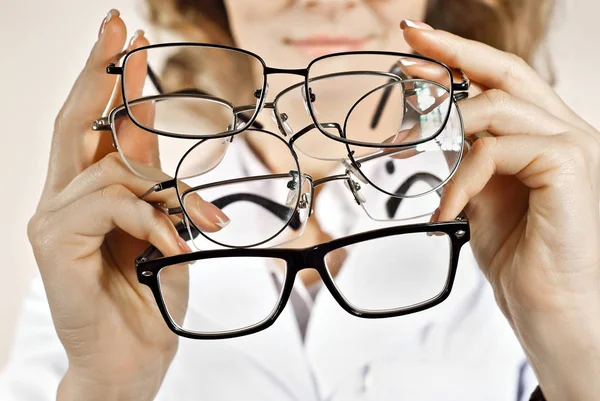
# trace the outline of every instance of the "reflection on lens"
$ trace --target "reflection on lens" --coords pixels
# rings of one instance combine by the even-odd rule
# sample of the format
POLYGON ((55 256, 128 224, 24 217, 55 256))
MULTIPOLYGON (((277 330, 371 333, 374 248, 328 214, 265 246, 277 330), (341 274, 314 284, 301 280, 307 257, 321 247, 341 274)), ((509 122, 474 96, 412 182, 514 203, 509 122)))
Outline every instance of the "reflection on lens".
MULTIPOLYGON (((431 140, 412 146, 379 149, 376 154, 370 153, 372 149, 351 145, 349 147, 353 153, 355 162, 360 166, 360 172, 367 184, 373 185, 377 189, 390 196, 399 197, 414 197, 424 195, 436 190, 441 186, 454 174, 462 156, 464 144, 464 132, 461 118, 456 105, 452 102, 452 109, 447 123, 441 132, 431 140), (421 185, 422 191, 415 192, 415 188, 411 186, 403 186, 402 184, 414 178, 416 174, 422 177, 434 177, 440 180, 437 186, 421 185)), ((428 180, 420 180, 427 184, 434 181, 428 180)))
MULTIPOLYGON (((132 121, 126 113, 124 107, 113 113, 115 131, 114 138, 117 149, 128 166, 134 173, 143 178, 162 181, 174 176, 178 164, 182 157, 197 140, 187 137, 175 137, 157 134, 141 128, 132 121)), ((215 125, 219 119, 208 121, 186 105, 189 105, 186 99, 181 97, 175 98, 156 97, 138 101, 130 107, 144 123, 159 129, 165 126, 178 126, 177 130, 182 133, 195 131, 215 125)), ((218 143, 214 142, 210 150, 206 149, 204 154, 198 161, 192 174, 200 174, 210 169, 223 158, 229 143, 223 140, 218 143)), ((222 122, 225 126, 230 124, 232 113, 230 109, 214 110, 214 115, 229 114, 222 122)), ((193 103, 197 104, 197 98, 193 103)))
POLYGON ((415 124, 423 125, 415 140, 430 138, 441 129, 449 113, 451 76, 449 70, 435 62, 396 55, 374 54, 353 54, 327 57, 317 60, 310 66, 308 79, 311 91, 314 95, 309 103, 310 109, 323 130, 325 124, 336 123, 343 127, 343 135, 346 139, 362 145, 373 145, 394 143, 396 137, 402 137, 401 142, 407 143, 409 139, 404 137, 415 124))
POLYGON ((441 294, 446 286, 450 270, 451 242, 447 235, 439 233, 430 237, 425 233, 412 233, 379 238, 354 244, 330 252, 326 257, 326 266, 336 286, 347 301, 359 309, 373 311, 397 310, 407 308, 430 300, 441 294))
POLYGON ((255 257, 230 257, 199 260, 191 265, 183 264, 168 266, 160 271, 159 278, 161 294, 168 312, 173 322, 182 329, 195 333, 215 333, 241 329, 255 325, 268 318, 274 310, 280 299, 286 272, 284 260, 255 257))
POLYGON ((258 102, 254 92, 262 89, 264 83, 260 79, 258 83, 251 79, 254 73, 263 71, 263 65, 259 58, 241 51, 207 46, 177 45, 159 46, 142 47, 130 53, 124 61, 123 84, 128 112, 132 119, 144 128, 156 130, 166 134, 193 136, 197 138, 225 134, 233 129, 243 129, 247 123, 234 120, 232 111, 235 107, 246 106, 255 106, 258 102), (157 95, 165 95, 169 97, 165 104, 156 106, 170 111, 178 110, 192 113, 196 116, 210 122, 199 125, 181 124, 177 118, 167 119, 153 126, 145 121, 143 114, 133 106, 137 99, 157 95))
MULTIPOLYGON (((294 148, 300 153, 310 157, 322 160, 339 160, 347 156, 347 149, 344 143, 335 141, 324 135, 314 123, 307 106, 305 93, 304 82, 300 82, 295 85, 287 88, 278 94, 274 102, 275 105, 274 116, 278 121, 282 130, 289 136, 299 134, 298 138, 293 144, 294 148)), ((339 124, 334 127, 324 126, 333 136, 340 137, 341 126, 339 124)))
POLYGON ((397 193, 402 193, 409 197, 396 197, 382 192, 367 182, 363 182, 353 174, 349 175, 353 183, 351 187, 346 181, 338 180, 326 183, 320 192, 320 197, 329 197, 342 207, 352 213, 352 217, 347 217, 342 221, 338 221, 335 228, 347 234, 381 228, 381 222, 394 222, 411 220, 423 217, 429 217, 440 205, 440 196, 436 190, 431 192, 432 188, 440 187, 441 179, 424 173, 418 173, 403 182, 398 182, 397 193), (367 220, 375 220, 369 225, 362 217, 365 212, 367 220), (352 229, 358 222, 362 222, 358 230, 352 229), (355 199, 359 200, 360 208, 356 205, 355 199), (425 195, 420 194, 430 192, 425 195))
POLYGON ((199 249, 208 249, 216 246, 235 247, 271 246, 288 242, 298 237, 302 232, 310 209, 311 183, 306 177, 298 173, 298 165, 287 143, 277 135, 257 130, 247 130, 243 135, 227 139, 230 143, 228 151, 219 163, 207 172, 204 160, 206 152, 219 147, 224 138, 204 140, 190 150, 181 161, 178 171, 178 191, 188 222, 202 233, 194 238, 193 244, 199 249), (199 202, 200 198, 220 208, 229 219, 229 223, 221 228, 206 222, 211 218, 205 215, 205 210, 199 202), (268 170, 249 145, 259 147, 264 151, 273 152, 278 155, 279 164, 268 170), (201 174, 193 174, 194 171, 206 171, 201 174), (197 160, 201 160, 197 169, 197 160))

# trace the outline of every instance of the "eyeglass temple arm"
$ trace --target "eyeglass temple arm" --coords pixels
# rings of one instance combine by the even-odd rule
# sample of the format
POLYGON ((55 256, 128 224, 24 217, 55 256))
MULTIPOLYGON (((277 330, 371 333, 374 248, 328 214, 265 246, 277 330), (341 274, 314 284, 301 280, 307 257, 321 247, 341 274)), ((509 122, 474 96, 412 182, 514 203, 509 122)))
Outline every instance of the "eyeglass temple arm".
MULTIPOLYGON (((250 193, 235 193, 213 200, 212 203, 216 206, 222 209, 236 202, 251 202, 264 208, 283 221, 287 220, 289 215, 289 211, 293 209, 262 196, 250 193)), ((295 210, 288 224, 293 230, 298 230, 302 224, 301 224, 298 212, 295 210)))
MULTIPOLYGON (((457 69, 462 78, 460 83, 452 83, 452 88, 454 93, 454 100, 457 101, 464 99, 468 96, 468 91, 470 87, 470 81, 461 69, 457 69)), ((379 102, 378 103, 371 121, 371 129, 375 129, 377 126, 393 89, 393 86, 388 86, 384 91, 379 102)), ((394 64, 389 71, 390 74, 397 75, 400 79, 400 81, 410 79, 408 75, 404 73, 398 64, 394 64)), ((390 83, 394 81, 391 79, 390 83)))
MULTIPOLYGON (((394 193, 397 194, 406 194, 414 184, 422 181, 434 188, 439 187, 436 191, 441 198, 443 190, 441 186, 442 180, 432 174, 424 172, 419 172, 412 175, 402 183, 394 193)), ((386 209, 388 218, 392 218, 396 213, 401 203, 404 198, 394 197, 390 197, 386 203, 386 209)))
MULTIPOLYGON (((211 201, 214 205, 222 209, 231 204, 240 201, 247 201, 258 204, 268 210, 281 219, 285 221, 289 208, 262 196, 253 194, 243 193, 238 193, 225 196, 211 201)), ((433 187, 439 186, 442 181, 434 175, 422 172, 413 175, 403 182, 395 193, 406 193, 412 185, 419 181, 424 181, 433 187)), ((200 235, 200 231, 195 226, 190 225, 189 230, 183 221, 175 225, 179 235, 186 242, 200 235), (192 235, 190 238, 190 231, 192 235)), ((152 260, 163 256, 161 252, 152 245, 144 251, 136 261, 143 261, 152 260)), ((402 198, 390 198, 386 204, 386 209, 390 218, 393 217, 400 205, 402 198)), ((292 229, 297 230, 301 227, 298 211, 294 211, 292 218, 288 224, 292 229)), ((180 207, 168 210, 172 214, 181 213, 180 207)), ((441 197, 441 188, 436 191, 441 197)))
MULTIPOLYGON (((382 114, 389 99, 393 87, 390 84, 384 91, 379 102, 378 103, 371 121, 371 129, 375 129, 378 124, 382 114)), ((401 81, 409 78, 402 70, 398 65, 399 64, 394 64, 389 71, 390 74, 398 75, 401 81)), ((389 84, 395 80, 390 79, 389 84)))
MULTIPOLYGON (((213 200, 211 203, 222 209, 236 202, 250 202, 260 206, 272 213, 284 222, 288 219, 290 208, 259 195, 248 193, 235 193, 213 200)), ((184 222, 180 222, 175 226, 181 238, 187 242, 201 234, 200 232, 194 225, 190 225, 189 232, 184 222), (192 237, 190 237, 190 230, 192 233, 192 237)), ((153 246, 147 249, 140 257, 149 260, 164 256, 153 246)), ((298 211, 295 210, 288 224, 293 230, 298 230, 302 226, 298 211)), ((169 214, 181 214, 183 210, 179 207, 165 210, 169 214)))
MULTIPOLYGON (((240 201, 247 201, 258 204, 274 214, 283 221, 287 219, 286 215, 290 208, 259 195, 244 193, 239 193, 225 196, 212 201, 214 205, 222 209, 228 205, 240 201)), ((180 237, 187 242, 200 235, 200 231, 193 225, 189 225, 189 230, 183 220, 175 225, 175 227, 180 237)), ((135 262, 153 260, 161 257, 164 255, 155 247, 150 245, 136 260, 135 262)), ((296 210, 288 224, 293 230, 298 230, 301 226, 298 212, 296 210)), ((180 208, 177 208, 181 213, 180 208)))
MULTIPOLYGON (((236 202, 248 202, 253 203, 262 207, 285 222, 288 219, 289 211, 293 209, 260 195, 249 193, 234 193, 216 199, 210 202, 220 209, 222 209, 236 202)), ((167 208, 163 203, 157 202, 149 202, 150 204, 163 210, 168 215, 182 214, 183 212, 181 207, 171 208, 167 208)), ((296 230, 300 228, 302 224, 300 223, 298 212, 295 210, 288 224, 292 229, 296 230)))

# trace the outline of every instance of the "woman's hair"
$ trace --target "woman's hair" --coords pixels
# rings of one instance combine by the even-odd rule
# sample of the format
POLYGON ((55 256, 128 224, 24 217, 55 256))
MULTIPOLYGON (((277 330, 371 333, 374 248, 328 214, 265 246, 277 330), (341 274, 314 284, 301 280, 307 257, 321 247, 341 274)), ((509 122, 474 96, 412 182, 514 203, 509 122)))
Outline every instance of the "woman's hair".
MULTIPOLYGON (((469 39, 473 39, 490 45, 499 49, 513 53, 531 63, 536 50, 544 38, 555 0, 428 0, 428 4, 425 21, 435 28, 445 30, 469 39)), ((202 27, 204 40, 213 43, 235 45, 230 29, 226 10, 223 0, 146 0, 149 7, 149 16, 151 22, 164 28, 191 32, 193 27, 202 27)))

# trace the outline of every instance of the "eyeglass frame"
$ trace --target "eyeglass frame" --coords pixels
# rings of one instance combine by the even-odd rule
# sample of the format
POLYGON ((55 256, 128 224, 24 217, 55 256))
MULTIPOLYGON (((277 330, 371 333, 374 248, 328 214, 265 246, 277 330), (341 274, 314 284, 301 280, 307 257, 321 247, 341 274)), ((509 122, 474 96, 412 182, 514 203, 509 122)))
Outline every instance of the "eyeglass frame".
MULTIPOLYGON (((396 317, 419 312, 433 307, 443 302, 450 295, 457 272, 460 250, 470 239, 470 224, 463 212, 455 221, 416 224, 384 228, 351 235, 309 247, 299 249, 289 248, 238 248, 201 251, 165 257, 154 247, 149 248, 134 262, 139 283, 150 288, 162 316, 169 329, 179 336, 193 339, 210 340, 234 338, 256 333, 270 327, 280 315, 285 307, 292 292, 295 278, 301 270, 314 268, 318 272, 321 279, 336 301, 344 310, 356 317, 371 319, 396 317), (200 260, 236 257, 256 257, 276 259, 285 261, 285 278, 276 305, 267 317, 253 325, 239 329, 210 333, 199 333, 183 329, 174 321, 169 313, 162 296, 159 274, 162 269, 174 265, 193 262, 200 260), (337 288, 327 268, 325 258, 329 253, 347 246, 376 239, 415 233, 443 233, 450 239, 449 271, 443 290, 434 297, 416 304, 398 309, 377 311, 358 308, 348 301, 337 288)), ((188 241, 190 232, 181 224, 177 224, 177 229, 182 239, 188 241)))
MULTIPOLYGON (((401 58, 413 58, 434 63, 445 69, 451 82, 449 90, 449 99, 456 101, 461 100, 468 96, 470 81, 461 70, 456 70, 462 75, 462 81, 458 83, 453 82, 454 76, 451 69, 445 64, 436 60, 420 55, 386 51, 355 51, 332 53, 315 58, 304 69, 285 69, 269 67, 261 57, 250 51, 230 46, 191 42, 175 42, 171 43, 161 43, 140 47, 130 51, 124 51, 118 54, 106 67, 106 73, 121 76, 121 91, 127 113, 132 122, 141 129, 152 132, 156 134, 185 139, 210 139, 230 136, 242 132, 253 124, 265 104, 268 85, 268 75, 275 74, 290 74, 304 77, 304 93, 305 99, 312 99, 309 83, 309 73, 312 65, 324 59, 341 56, 364 55, 376 55, 391 56, 401 58), (202 47, 226 50, 245 54, 254 58, 260 62, 263 68, 263 78, 262 87, 253 93, 258 100, 254 113, 247 123, 242 127, 216 134, 204 135, 180 135, 157 130, 140 124, 131 112, 127 98, 124 78, 128 59, 137 52, 163 47, 202 47), (115 65, 122 59, 122 66, 115 65), (456 98, 454 92, 458 92, 456 98)), ((370 143, 364 143, 341 137, 337 137, 323 129, 317 119, 312 106, 312 101, 307 101, 307 107, 314 124, 319 131, 331 139, 348 145, 378 148, 395 148, 398 144, 370 143)), ((451 108, 450 106, 443 123, 437 133, 428 138, 405 144, 411 146, 420 144, 432 139, 443 131, 449 118, 451 108)), ((148 63, 147 68, 148 76, 157 90, 161 93, 162 89, 154 72, 148 63)), ((387 102, 388 95, 384 92, 374 116, 373 123, 377 120, 387 102)), ((393 65, 388 73, 393 74, 397 71, 397 65, 393 65)))
MULTIPOLYGON (((362 207, 361 197, 358 193, 361 185, 353 179, 352 174, 360 180, 366 178, 360 171, 353 169, 351 165, 345 164, 346 170, 344 174, 325 177, 315 181, 310 175, 301 173, 299 159, 292 145, 277 134, 263 129, 248 128, 244 131, 257 131, 273 137, 281 141, 287 147, 294 159, 297 169, 291 171, 287 174, 271 174, 233 179, 214 182, 192 187, 182 193, 178 184, 178 172, 186 157, 204 142, 221 138, 213 138, 200 140, 186 151, 177 166, 175 177, 169 180, 156 184, 139 197, 144 199, 154 192, 160 192, 171 188, 175 189, 180 206, 171 208, 163 203, 149 202, 159 208, 168 215, 174 215, 183 214, 184 219, 187 223, 188 229, 197 228, 184 206, 184 198, 187 193, 199 191, 199 189, 245 182, 261 179, 270 179, 283 178, 294 175, 298 175, 297 194, 294 205, 286 206, 294 211, 284 223, 279 231, 264 240, 250 245, 238 246, 222 243, 198 230, 201 235, 208 240, 220 246, 231 248, 253 248, 269 242, 283 232, 297 216, 300 208, 309 207, 307 219, 311 217, 313 213, 312 207, 314 196, 314 189, 319 185, 336 180, 344 180, 356 203, 362 207), (310 183, 310 200, 308 205, 302 207, 302 179, 310 183)), ((431 185, 432 189, 422 194, 415 196, 393 196, 386 191, 382 191, 368 180, 371 185, 380 192, 398 199, 422 197, 435 191, 441 194, 441 188, 452 176, 458 165, 458 163, 450 176, 444 180, 427 173, 417 173, 424 175, 420 179, 431 185), (438 184, 435 188, 431 183, 438 184)), ((394 151, 410 150, 411 147, 397 147, 393 150, 385 152, 379 155, 370 155, 365 158, 383 157, 394 151)), ((388 214, 393 207, 398 208, 400 202, 389 204, 389 199, 386 207, 388 214)), ((394 220, 397 221, 405 221, 424 216, 420 215, 394 220)), ((408 188, 403 184, 398 187, 397 192, 404 189, 408 193, 408 188)), ((410 177, 405 182, 410 182, 409 187, 416 181, 410 177)), ((232 135, 229 140, 233 141, 237 135, 232 135)), ((368 212, 363 208, 368 217, 371 218, 368 212)), ((463 151, 462 149, 459 157, 462 157, 463 151)), ((291 241, 278 244, 279 246, 291 241)))

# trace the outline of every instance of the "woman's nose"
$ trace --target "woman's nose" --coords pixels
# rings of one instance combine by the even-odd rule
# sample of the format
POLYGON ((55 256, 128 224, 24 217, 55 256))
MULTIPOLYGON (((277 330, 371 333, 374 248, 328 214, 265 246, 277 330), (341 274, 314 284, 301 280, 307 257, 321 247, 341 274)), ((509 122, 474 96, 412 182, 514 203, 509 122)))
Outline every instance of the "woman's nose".
POLYGON ((347 11, 352 9, 359 5, 362 2, 359 0, 300 0, 299 4, 304 7, 309 11, 326 15, 329 18, 335 18, 338 13, 347 11))

